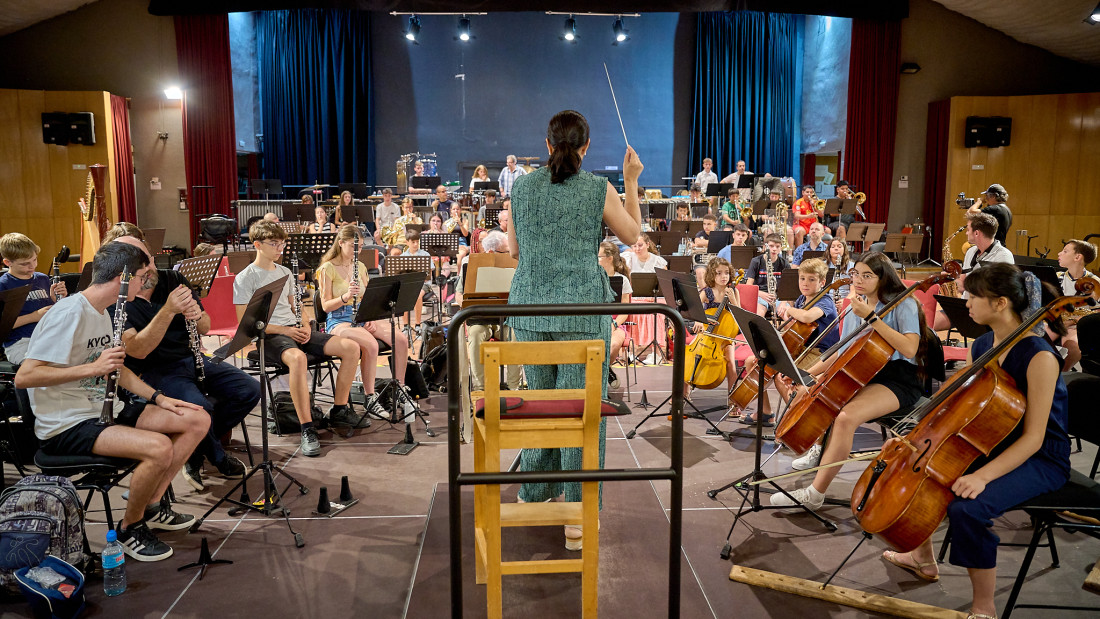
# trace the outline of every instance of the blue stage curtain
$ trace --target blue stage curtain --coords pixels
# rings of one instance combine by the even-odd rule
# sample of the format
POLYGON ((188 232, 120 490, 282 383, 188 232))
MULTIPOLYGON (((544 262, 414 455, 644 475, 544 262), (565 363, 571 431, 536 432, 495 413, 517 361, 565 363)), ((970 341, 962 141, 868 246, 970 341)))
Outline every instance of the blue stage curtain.
POLYGON ((284 185, 305 185, 319 183, 362 182, 374 185, 371 90, 370 15, 362 10, 299 10, 260 12, 255 20, 260 108, 262 112, 263 146, 263 177, 281 180, 284 185))
POLYGON ((699 13, 697 26, 693 107, 694 112, 688 164, 690 176, 700 171, 704 157, 711 157, 720 178, 733 172, 739 159, 745 160, 748 170, 761 174, 768 172, 775 176, 793 176, 798 154, 795 149, 800 112, 800 83, 798 72, 801 49, 798 21, 802 16, 754 12, 699 13))

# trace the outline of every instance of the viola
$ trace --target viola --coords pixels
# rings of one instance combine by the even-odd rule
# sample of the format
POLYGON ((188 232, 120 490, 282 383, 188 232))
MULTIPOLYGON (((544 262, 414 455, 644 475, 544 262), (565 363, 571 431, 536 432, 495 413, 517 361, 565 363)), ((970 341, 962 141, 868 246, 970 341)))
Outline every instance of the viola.
MULTIPOLYGON (((741 411, 757 398, 760 385, 758 366, 758 359, 754 356, 746 362, 741 381, 736 385, 728 400, 732 410, 741 411)), ((787 349, 792 356, 799 356, 806 347, 808 339, 815 329, 815 323, 803 323, 788 317, 786 322, 780 327, 782 340, 787 349)), ((851 283, 851 278, 837 278, 816 294, 804 307, 811 308, 827 294, 834 290, 851 283)), ((765 366, 763 384, 765 389, 775 375, 775 370, 769 366, 765 366)), ((828 330, 824 330, 820 336, 824 336, 828 330)), ((830 324, 829 331, 833 328, 830 324)))
MULTIPOLYGON (((1085 305, 1087 296, 1057 298, 1019 326, 1011 335, 977 359, 965 370, 957 373, 924 405, 913 411, 913 417, 924 416, 906 437, 888 442, 873 464, 864 471, 854 488, 851 503, 855 517, 866 532, 877 535, 902 552, 911 551, 929 538, 945 517, 948 506, 955 497, 951 489, 956 480, 965 473, 978 457, 989 455, 1018 425, 1026 410, 1026 398, 996 361, 1028 333, 1041 320, 1056 320, 1076 306, 1085 305)), ((1077 289, 1092 289, 1092 282, 1077 289)))
MULTIPOLYGON (((820 381, 797 396, 776 428, 776 440, 798 453, 804 453, 820 439, 842 409, 860 389, 866 385, 884 368, 895 349, 866 322, 834 347, 834 351, 851 342, 848 348, 835 357, 820 381)), ((933 285, 957 278, 956 265, 949 264, 950 272, 936 274, 912 285, 875 313, 880 319, 894 310, 916 290, 926 291, 933 285)), ((828 359, 833 351, 829 351, 822 356, 828 359)))
MULTIPOLYGON (((727 377, 726 349, 739 332, 738 326, 729 308, 730 302, 728 297, 724 296, 720 307, 707 310, 707 315, 716 320, 710 321, 706 330, 698 334, 685 351, 685 359, 689 361, 685 366, 685 381, 696 388, 711 389, 721 384, 727 377)), ((740 269, 731 280, 728 286, 733 287, 744 278, 744 269, 740 269)))

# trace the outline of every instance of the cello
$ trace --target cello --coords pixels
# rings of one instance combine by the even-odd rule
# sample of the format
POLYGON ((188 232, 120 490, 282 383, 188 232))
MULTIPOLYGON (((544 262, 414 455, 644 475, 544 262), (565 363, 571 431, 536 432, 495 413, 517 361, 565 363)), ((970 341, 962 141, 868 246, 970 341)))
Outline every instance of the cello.
MULTIPOLYGON (((737 324, 729 308, 729 298, 723 295, 723 301, 720 307, 707 310, 707 315, 716 320, 710 321, 706 330, 698 334, 685 351, 685 359, 695 361, 685 365, 685 381, 694 387, 702 389, 712 389, 720 384, 726 379, 727 373, 726 349, 739 332, 737 324)), ((740 269, 737 273, 731 275, 731 282, 726 286, 731 288, 744 279, 745 269, 740 269)))
MULTIPOLYGON (((731 410, 743 410, 752 402, 756 400, 760 384, 757 368, 759 361, 754 355, 745 365, 742 379, 735 387, 729 398, 731 410)), ((815 323, 803 323, 788 317, 786 322, 780 327, 782 339, 791 356, 799 356, 807 345, 807 340, 816 328, 815 323)), ((850 283, 852 278, 837 278, 813 297, 804 307, 811 308, 828 293, 850 283)), ((775 376, 775 370, 769 366, 765 366, 763 384, 765 388, 775 376)), ((829 328, 823 331, 822 337, 835 326, 829 324, 829 328)))
POLYGON ((902 552, 909 552, 928 539, 945 517, 948 506, 955 497, 951 488, 978 457, 989 455, 1018 425, 1026 410, 1026 398, 1017 388, 1013 380, 996 361, 1042 320, 1057 320, 1074 307, 1085 305, 1094 283, 1081 280, 1076 290, 1086 296, 1061 297, 1052 301, 1020 325, 1013 333, 973 362, 968 368, 955 374, 926 404, 913 411, 913 416, 924 415, 908 436, 888 442, 872 465, 865 470, 854 487, 851 502, 854 515, 866 533, 877 535, 902 552))
MULTIPOLYGON (((823 358, 827 358, 850 342, 850 346, 835 358, 822 377, 813 387, 797 396, 776 428, 776 440, 797 453, 804 453, 817 442, 839 414, 841 410, 861 388, 868 384, 886 365, 895 350, 885 339, 870 327, 871 322, 864 322, 861 326, 824 354, 823 358)), ((916 290, 926 291, 933 285, 956 279, 959 273, 959 263, 952 262, 944 265, 946 272, 933 275, 910 286, 872 315, 880 319, 894 310, 916 290)))

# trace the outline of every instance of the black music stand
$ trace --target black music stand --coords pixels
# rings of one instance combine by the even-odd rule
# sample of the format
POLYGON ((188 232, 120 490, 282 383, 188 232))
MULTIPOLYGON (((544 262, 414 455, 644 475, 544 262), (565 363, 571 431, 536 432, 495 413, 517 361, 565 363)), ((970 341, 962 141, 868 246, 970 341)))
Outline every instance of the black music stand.
MULTIPOLYGON (((391 341, 396 341, 396 316, 411 310, 415 305, 426 276, 423 272, 407 272, 395 276, 377 277, 371 278, 362 293, 362 299, 357 308, 353 321, 356 325, 387 318, 390 324, 391 341)), ((346 437, 350 437, 363 418, 370 416, 392 424, 405 423, 405 438, 392 447, 387 453, 405 456, 419 444, 413 436, 407 414, 399 414, 400 400, 407 398, 395 376, 391 376, 382 388, 375 393, 372 399, 364 403, 364 412, 348 429, 346 437), (392 408, 388 419, 371 413, 372 405, 380 400, 387 392, 390 396, 392 408)), ((413 410, 414 423, 417 418, 424 424, 426 434, 430 437, 436 436, 415 400, 410 400, 413 410)))
POLYGON ((708 239, 707 250, 707 254, 716 254, 726 247, 731 245, 732 239, 732 231, 728 230, 714 230, 710 232, 708 239))
POLYGON ((283 188, 280 179, 251 179, 251 194, 264 194, 265 210, 270 211, 269 204, 271 194, 279 194, 283 193, 283 188))
POLYGON ((301 233, 297 234, 288 234, 287 245, 284 251, 284 255, 298 255, 300 261, 312 269, 317 269, 320 259, 334 244, 337 233, 301 233))
POLYGON ((209 255, 186 259, 179 262, 177 270, 185 277, 191 288, 198 292, 200 298, 207 296, 222 261, 225 256, 218 254, 209 255))
MULTIPOLYGON (((707 324, 721 317, 712 318, 708 316, 702 304, 693 274, 681 274, 659 268, 655 273, 666 304, 677 309, 682 316, 691 321, 707 324)), ((702 410, 698 409, 691 401, 685 399, 685 403, 691 408, 692 412, 683 411, 684 417, 703 420, 711 427, 707 434, 719 435, 727 441, 731 440, 731 433, 720 430, 705 414, 727 410, 725 405, 702 410)), ((671 395, 661 402, 632 429, 625 435, 628 440, 636 435, 638 428, 650 419, 661 414, 660 409, 671 400, 671 395)), ((698 360, 693 361, 685 359, 685 364, 697 364, 698 360)), ((696 337, 708 337, 699 333, 696 337)), ((673 377, 673 380, 680 380, 680 377, 673 377)))
POLYGON ((485 207, 485 228, 489 229, 500 226, 498 217, 500 212, 504 210, 503 208, 489 207, 485 207))
POLYGON ((963 338, 974 339, 991 330, 989 326, 977 324, 972 318, 966 305, 966 299, 941 295, 933 295, 951 322, 951 328, 956 330, 963 338))
POLYGON ((77 283, 75 292, 79 292, 84 290, 91 284, 93 262, 90 260, 83 265, 80 276, 77 283))
MULTIPOLYGON (((758 371, 763 378, 765 366, 773 368, 777 374, 789 377, 796 387, 809 385, 808 375, 798 368, 774 326, 762 317, 735 306, 732 311, 740 331, 745 337, 758 362, 758 371)), ((735 516, 720 555, 723 560, 729 559, 732 549, 729 541, 736 526, 743 515, 768 509, 788 509, 788 506, 762 505, 760 501, 761 485, 767 477, 762 470, 762 448, 764 432, 762 411, 765 386, 761 383, 757 397, 756 434, 754 467, 751 472, 717 489, 708 491, 707 495, 712 498, 725 489, 732 488, 742 497, 742 503, 735 516)), ((773 481, 766 481, 776 491, 795 501, 795 506, 800 507, 820 522, 830 531, 835 531, 837 526, 800 503, 785 490, 773 481)))
POLYGON ((5 341, 13 330, 15 321, 17 320, 24 305, 27 297, 31 289, 31 284, 18 287, 0 292, 0 341, 5 341))
POLYGON ((1049 266, 1041 264, 1033 264, 1017 262, 1017 266, 1020 270, 1033 273, 1041 282, 1049 284, 1057 290, 1061 291, 1061 284, 1057 274, 1061 269, 1058 267, 1049 266))
POLYGON ((647 202, 649 209, 649 219, 654 219, 667 220, 671 219, 669 211, 670 204, 666 202, 647 202))
POLYGON ((449 257, 453 264, 456 260, 461 237, 454 233, 422 233, 420 242, 421 248, 428 252, 433 258, 437 258, 440 260, 433 260, 434 265, 438 265, 438 271, 433 270, 433 281, 439 285, 439 292, 436 296, 436 318, 442 324, 443 316, 443 302, 442 295, 443 285, 438 279, 442 274, 442 257, 449 257))
POLYGON ((409 178, 409 187, 417 189, 426 189, 433 190, 441 184, 441 177, 437 176, 413 176, 409 178))
POLYGON ((337 187, 338 195, 343 193, 345 191, 349 191, 352 195, 353 199, 364 200, 368 199, 371 196, 366 183, 339 183, 337 187))
POLYGON ((797 299, 801 294, 798 285, 798 268, 788 268, 781 272, 779 279, 778 288, 776 292, 776 301, 792 301, 797 299))
MULTIPOLYGON (((298 486, 300 494, 307 494, 309 489, 283 469, 279 472, 290 481, 282 492, 278 492, 273 477, 274 465, 270 458, 267 420, 269 412, 266 388, 261 388, 260 408, 261 412, 262 461, 249 472, 190 527, 191 534, 197 532, 204 520, 225 502, 238 506, 230 511, 230 515, 240 514, 248 510, 255 511, 267 516, 277 513, 282 515, 299 548, 305 545, 303 536, 294 530, 289 518, 290 512, 282 503, 283 496, 294 486, 298 486), (254 502, 250 500, 247 489, 247 481, 259 471, 263 471, 263 500, 254 502), (237 501, 229 497, 240 487, 242 497, 237 501)), ((266 366, 265 351, 266 329, 289 276, 285 276, 256 290, 246 308, 233 338, 212 356, 211 363, 217 364, 244 348, 256 339, 261 380, 266 380, 266 366)))
POLYGON ((824 258, 826 251, 816 250, 808 250, 802 253, 802 262, 812 259, 817 258, 824 258))
POLYGON ((757 247, 745 245, 746 246, 730 246, 730 261, 732 269, 748 269, 753 258, 758 254, 757 247))
POLYGON ((693 219, 700 219, 710 213, 710 205, 705 203, 703 204, 690 204, 689 208, 693 219))
POLYGON ((708 197, 717 197, 723 200, 727 199, 729 191, 736 188, 735 183, 708 183, 706 192, 703 194, 708 197))
MULTIPOLYGON (((385 261, 385 270, 384 275, 389 276, 399 275, 405 273, 412 273, 416 272, 423 273, 426 279, 432 273, 432 260, 431 256, 390 256, 385 261)), ((411 349, 413 340, 412 333, 412 307, 405 309, 404 312, 410 314, 407 320, 408 326, 407 335, 411 349)))
POLYGON ((499 181, 478 181, 473 183, 473 191, 484 191, 492 189, 493 190, 499 191, 499 181))
POLYGON ((687 273, 694 270, 695 266, 694 259, 695 255, 662 255, 661 257, 665 259, 667 263, 667 270, 680 273, 687 273))
MULTIPOLYGON (((656 273, 643 273, 635 272, 630 275, 633 297, 656 298, 658 288, 656 273)), ((653 340, 639 351, 635 352, 635 362, 643 358, 645 351, 651 347, 653 348, 654 362, 653 366, 660 365, 657 359, 660 349, 657 338, 657 321, 654 317, 653 340)))

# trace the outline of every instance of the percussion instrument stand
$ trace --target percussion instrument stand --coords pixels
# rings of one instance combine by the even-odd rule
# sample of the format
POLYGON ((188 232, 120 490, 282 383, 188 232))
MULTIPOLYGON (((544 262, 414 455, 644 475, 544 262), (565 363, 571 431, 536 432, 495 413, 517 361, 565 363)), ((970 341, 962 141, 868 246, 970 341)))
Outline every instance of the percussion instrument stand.
MULTIPOLYGON (((238 506, 228 511, 232 517, 250 510, 269 516, 276 514, 282 516, 294 538, 296 547, 300 548, 305 545, 303 536, 294 530, 289 517, 291 511, 281 504, 283 496, 294 486, 298 486, 300 494, 307 494, 310 490, 283 469, 278 472, 289 480, 287 487, 279 493, 274 480, 275 466, 270 458, 267 417, 268 413, 267 388, 263 384, 260 396, 262 461, 254 467, 234 486, 191 525, 189 531, 194 534, 209 516, 225 502, 238 506), (247 489, 247 480, 259 472, 263 473, 263 499, 255 502, 250 501, 247 489), (239 487, 242 492, 239 500, 230 498, 239 487)), ((218 364, 245 347, 255 338, 258 349, 259 375, 261 381, 267 381, 265 351, 266 328, 275 308, 276 300, 283 290, 287 277, 283 277, 255 291, 249 302, 232 340, 213 355, 212 364, 218 364)))
MULTIPOLYGON (((751 349, 758 360, 758 367, 762 377, 766 367, 770 366, 778 373, 790 377, 795 386, 808 384, 807 378, 797 367, 783 343, 780 335, 773 326, 762 317, 735 306, 732 312, 751 349)), ((720 554, 723 561, 730 558, 732 549, 730 539, 740 519, 746 514, 771 509, 789 509, 788 506, 762 505, 760 499, 761 485, 767 478, 762 469, 763 417, 760 413, 763 409, 764 387, 758 388, 754 470, 719 489, 707 491, 707 495, 713 499, 723 490, 732 488, 741 496, 742 501, 727 535, 726 542, 720 554)), ((774 490, 787 496, 799 507, 819 521, 830 531, 835 531, 838 526, 800 503, 785 490, 773 481, 766 481, 774 490)))

